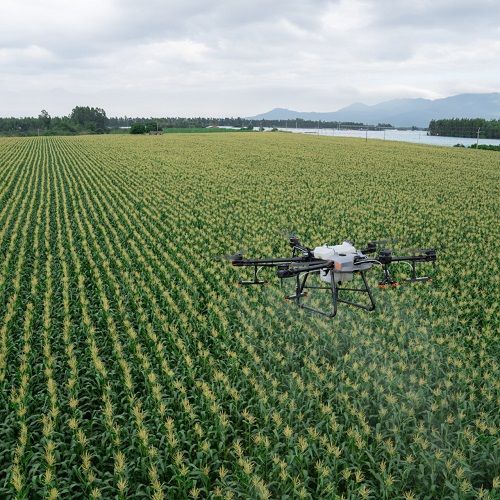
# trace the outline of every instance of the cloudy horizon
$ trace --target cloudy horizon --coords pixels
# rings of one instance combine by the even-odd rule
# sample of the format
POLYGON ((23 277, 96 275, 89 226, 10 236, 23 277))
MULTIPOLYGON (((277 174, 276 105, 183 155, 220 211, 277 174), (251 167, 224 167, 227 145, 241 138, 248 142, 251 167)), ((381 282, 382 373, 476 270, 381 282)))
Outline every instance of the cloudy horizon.
POLYGON ((44 108, 52 115, 67 115, 76 104, 103 107, 110 116, 250 116, 278 107, 304 111, 334 111, 355 101, 370 104, 396 98, 440 98, 467 92, 495 92, 500 90, 500 16, 493 0, 478 0, 472 7, 471 2, 443 0, 413 2, 345 0, 285 0, 247 2, 224 0, 215 2, 151 0, 143 5, 129 0, 74 0, 69 9, 63 0, 24 1, 3 0, 0 7, 0 116, 35 116, 44 108))

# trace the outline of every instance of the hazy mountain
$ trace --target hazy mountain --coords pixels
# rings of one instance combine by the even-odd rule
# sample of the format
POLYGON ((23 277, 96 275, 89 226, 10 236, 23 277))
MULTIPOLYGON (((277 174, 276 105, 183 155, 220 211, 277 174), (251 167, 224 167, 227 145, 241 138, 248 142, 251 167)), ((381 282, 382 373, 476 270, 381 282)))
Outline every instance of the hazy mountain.
POLYGON ((395 126, 410 126, 427 127, 431 119, 452 118, 473 118, 500 119, 500 93, 486 93, 482 94, 462 94, 440 99, 431 100, 422 98, 408 99, 396 99, 369 106, 361 103, 355 103, 334 112, 302 112, 281 108, 276 108, 268 112, 249 118, 257 120, 262 119, 285 119, 292 120, 296 118, 301 118, 310 120, 363 122, 367 124, 390 123, 395 126))

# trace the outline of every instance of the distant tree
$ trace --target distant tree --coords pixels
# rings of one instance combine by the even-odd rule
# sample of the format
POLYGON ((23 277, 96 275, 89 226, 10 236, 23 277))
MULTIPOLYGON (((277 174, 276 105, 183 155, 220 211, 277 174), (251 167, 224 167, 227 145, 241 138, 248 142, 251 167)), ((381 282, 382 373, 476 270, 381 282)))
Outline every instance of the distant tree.
POLYGON ((500 120, 487 120, 479 118, 471 119, 456 118, 450 119, 431 120, 428 127, 429 135, 435 135, 455 137, 459 137, 476 138, 479 131, 479 138, 494 139, 500 139, 500 120))
POLYGON ((139 123, 133 123, 130 129, 130 133, 133 134, 143 134, 146 132, 146 128, 143 124, 139 123))
POLYGON ((44 109, 43 109, 38 116, 38 119, 42 128, 47 129, 51 128, 50 127, 51 121, 51 117, 48 112, 44 109))
POLYGON ((145 129, 146 134, 147 133, 158 130, 159 129, 158 124, 157 122, 150 121, 144 125, 145 129))
POLYGON ((480 145, 474 144, 473 144, 469 146, 469 148, 476 149, 481 149, 495 151, 500 151, 500 146, 496 145, 484 145, 478 144, 480 145))
POLYGON ((104 109, 85 106, 77 106, 72 111, 71 116, 70 114, 71 121, 80 126, 82 129, 91 131, 97 133, 106 133, 107 117, 104 109))

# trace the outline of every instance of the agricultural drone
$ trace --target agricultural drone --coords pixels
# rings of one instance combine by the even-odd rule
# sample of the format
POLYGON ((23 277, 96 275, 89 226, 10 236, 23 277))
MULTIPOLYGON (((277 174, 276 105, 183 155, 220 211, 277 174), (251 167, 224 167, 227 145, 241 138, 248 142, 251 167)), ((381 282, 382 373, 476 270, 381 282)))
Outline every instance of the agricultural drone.
POLYGON ((428 281, 430 276, 417 276, 417 265, 429 263, 434 267, 436 260, 435 248, 408 250, 411 255, 397 255, 391 250, 384 247, 389 240, 371 241, 361 250, 356 249, 351 242, 345 241, 339 245, 329 246, 325 245, 312 248, 305 247, 296 236, 290 236, 289 241, 292 251, 292 257, 285 258, 245 259, 242 253, 226 256, 234 267, 253 267, 253 277, 249 280, 240 280, 239 285, 262 285, 267 283, 259 278, 260 271, 265 268, 276 268, 276 274, 283 286, 283 280, 291 279, 295 281, 295 292, 284 299, 294 301, 297 306, 333 318, 337 313, 338 304, 343 303, 369 311, 375 310, 375 303, 365 273, 375 265, 380 265, 382 269, 382 276, 379 282, 379 288, 393 287, 398 285, 390 271, 390 267, 400 263, 405 263, 411 267, 410 275, 404 281, 413 282, 428 281), (307 295, 309 290, 328 290, 331 295, 332 309, 327 311, 304 304, 303 298, 307 295), (353 295, 366 294, 370 302, 365 304, 349 300, 353 295), (361 277, 362 283, 359 288, 345 287, 345 283, 351 281, 356 277, 361 277), (318 284, 313 284, 310 278, 316 274, 320 279, 318 284), (352 292, 348 298, 340 296, 341 292, 352 292))

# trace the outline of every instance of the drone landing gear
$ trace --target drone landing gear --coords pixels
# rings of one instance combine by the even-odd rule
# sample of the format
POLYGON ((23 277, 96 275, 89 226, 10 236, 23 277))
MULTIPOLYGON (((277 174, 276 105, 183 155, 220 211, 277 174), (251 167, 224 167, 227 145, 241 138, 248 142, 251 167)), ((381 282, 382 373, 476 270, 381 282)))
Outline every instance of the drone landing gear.
POLYGON ((364 271, 360 271, 354 274, 360 274, 363 282, 364 288, 351 288, 343 287, 333 281, 330 286, 307 285, 307 280, 310 273, 305 273, 302 280, 298 274, 296 277, 296 287, 295 294, 286 296, 286 300, 294 300, 298 307, 332 318, 337 314, 338 304, 343 303, 368 311, 375 310, 375 303, 369 286, 364 271), (332 311, 327 311, 311 307, 302 303, 301 298, 308 295, 306 289, 327 290, 331 291, 332 311), (367 294, 370 301, 369 305, 364 304, 341 298, 340 291, 346 291, 367 294))
POLYGON ((267 282, 266 281, 259 279, 258 274, 262 268, 262 267, 257 266, 253 266, 254 271, 253 272, 253 279, 251 280, 240 280, 239 279, 238 284, 243 286, 254 285, 263 285, 267 282))
POLYGON ((416 264, 413 260, 411 263, 412 270, 411 275, 410 277, 405 279, 406 282, 422 282, 429 281, 432 279, 428 276, 417 276, 416 271, 416 264))
MULTIPOLYGON (((383 276, 382 280, 378 284, 379 288, 397 287, 400 283, 394 280, 393 280, 388 268, 388 264, 383 264, 383 276)), ((412 261, 411 263, 407 263, 411 266, 411 276, 403 280, 406 282, 420 282, 431 281, 431 278, 428 276, 417 276, 416 269, 416 262, 412 261)))

